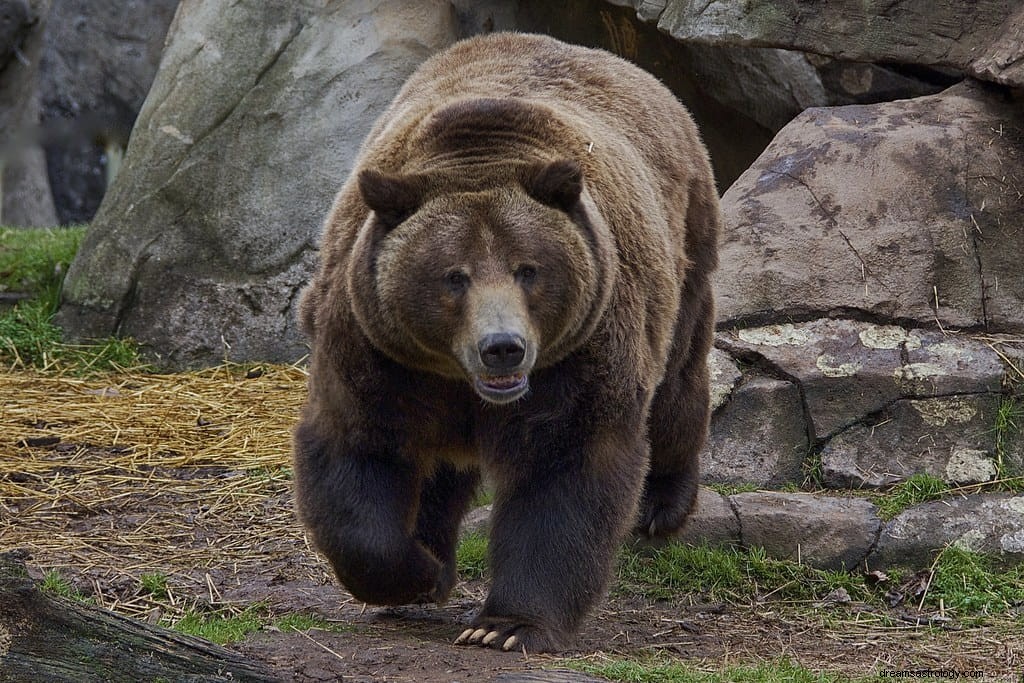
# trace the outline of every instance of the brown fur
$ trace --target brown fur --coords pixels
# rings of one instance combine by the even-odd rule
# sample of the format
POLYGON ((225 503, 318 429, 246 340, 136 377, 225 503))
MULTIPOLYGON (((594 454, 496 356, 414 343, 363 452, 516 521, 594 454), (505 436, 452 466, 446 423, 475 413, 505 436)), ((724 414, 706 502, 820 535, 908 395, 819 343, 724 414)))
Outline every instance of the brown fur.
POLYGON ((666 535, 683 525, 696 496, 698 452, 706 438, 709 384, 705 365, 714 316, 708 277, 715 267, 719 209, 708 159, 688 112, 653 77, 608 53, 570 46, 542 36, 498 34, 459 43, 421 65, 374 127, 326 222, 319 270, 303 296, 300 319, 312 342, 309 400, 295 438, 296 493, 300 515, 343 583, 357 598, 378 604, 445 600, 455 581, 454 552, 459 521, 485 468, 496 485, 490 545, 493 586, 484 607, 460 642, 481 643, 539 651, 563 648, 606 588, 617 546, 634 525, 645 534, 666 535))

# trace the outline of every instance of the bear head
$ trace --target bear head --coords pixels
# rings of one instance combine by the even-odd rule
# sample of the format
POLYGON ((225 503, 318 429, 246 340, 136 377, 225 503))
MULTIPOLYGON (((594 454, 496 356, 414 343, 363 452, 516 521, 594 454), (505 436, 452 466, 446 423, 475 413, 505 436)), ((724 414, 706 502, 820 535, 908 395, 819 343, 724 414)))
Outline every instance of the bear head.
POLYGON ((530 372, 557 363, 591 334, 608 303, 611 288, 613 240, 585 188, 581 167, 573 160, 560 160, 489 164, 395 174, 366 168, 357 175, 359 193, 370 211, 356 241, 347 279, 353 311, 371 343, 402 365, 468 381, 482 399, 497 405, 517 400, 528 391, 530 372))

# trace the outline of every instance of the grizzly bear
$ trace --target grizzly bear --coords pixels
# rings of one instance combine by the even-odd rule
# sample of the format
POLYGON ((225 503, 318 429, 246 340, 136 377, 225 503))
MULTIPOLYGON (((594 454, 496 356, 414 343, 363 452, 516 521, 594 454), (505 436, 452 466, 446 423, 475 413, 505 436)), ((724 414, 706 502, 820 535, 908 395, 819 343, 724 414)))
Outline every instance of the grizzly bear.
POLYGON ((612 54, 528 34, 494 34, 466 40, 431 58, 412 75, 372 130, 325 223, 318 270, 302 296, 299 319, 311 342, 308 401, 293 440, 297 512, 344 587, 360 601, 380 605, 445 601, 457 580, 455 555, 459 526, 485 471, 495 490, 489 538, 490 593, 478 615, 455 642, 534 652, 564 649, 608 586, 619 544, 633 529, 650 536, 670 535, 684 524, 696 497, 699 451, 705 440, 709 415, 707 356, 715 318, 709 276, 716 266, 719 205, 708 157, 688 111, 655 78, 612 54))

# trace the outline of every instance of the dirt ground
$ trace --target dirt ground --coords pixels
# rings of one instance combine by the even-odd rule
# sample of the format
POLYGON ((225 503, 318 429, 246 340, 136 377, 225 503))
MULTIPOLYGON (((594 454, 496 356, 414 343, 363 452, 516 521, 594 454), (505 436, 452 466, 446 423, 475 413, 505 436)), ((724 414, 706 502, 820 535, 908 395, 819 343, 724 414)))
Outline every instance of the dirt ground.
MULTIPOLYGON (((565 667, 560 657, 507 653, 451 645, 486 595, 486 579, 462 582, 447 605, 391 609, 367 608, 339 589, 326 565, 311 549, 293 516, 287 464, 287 430, 302 395, 292 396, 301 372, 253 376, 216 376, 216 394, 232 396, 228 409, 182 381, 128 378, 115 385, 72 380, 52 381, 30 376, 0 376, 0 551, 26 548, 37 579, 54 570, 99 605, 150 622, 170 623, 188 612, 241 611, 255 604, 267 624, 288 614, 311 614, 330 623, 333 628, 291 633, 268 627, 231 646, 291 681, 489 681, 506 672, 565 667), (166 576, 166 594, 156 595, 141 586, 142 577, 155 574, 166 576), (252 445, 266 458, 253 464, 252 445), (192 450, 184 457, 182 442, 192 450)), ((1019 681, 1024 671, 1024 630, 1008 618, 977 628, 915 626, 897 611, 885 614, 858 604, 783 603, 752 595, 748 605, 708 604, 699 594, 674 601, 642 599, 615 590, 586 624, 571 655, 598 663, 620 658, 658 658, 709 670, 787 658, 810 669, 860 677, 909 668, 984 672, 986 680, 1019 681)))

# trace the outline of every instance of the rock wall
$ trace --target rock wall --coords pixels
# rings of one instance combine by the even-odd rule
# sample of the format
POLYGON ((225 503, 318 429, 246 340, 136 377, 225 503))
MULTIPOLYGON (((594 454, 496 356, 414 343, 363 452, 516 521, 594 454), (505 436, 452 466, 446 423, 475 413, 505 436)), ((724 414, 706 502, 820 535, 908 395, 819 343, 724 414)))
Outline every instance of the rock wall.
POLYGON ((1024 559, 1024 496, 998 493, 998 483, 1024 476, 1020 389, 1024 374, 1024 273, 1017 262, 1024 249, 1020 220, 1024 206, 1024 111, 1010 92, 965 82, 936 95, 890 103, 807 110, 790 123, 722 198, 726 225, 716 286, 720 329, 711 366, 717 408, 702 463, 706 484, 833 490, 834 494, 747 493, 725 497, 706 490, 707 503, 684 538, 691 540, 716 528, 724 509, 736 516, 731 532, 710 534, 720 541, 764 546, 774 554, 829 567, 901 563, 923 565, 949 543, 989 553, 1010 563, 1024 559), (847 492, 886 488, 926 474, 960 494, 943 501, 916 506, 883 524, 872 504, 847 492))
POLYGON ((45 161, 38 134, 39 102, 35 87, 50 0, 0 0, 0 225, 20 227, 52 226, 57 220, 47 181, 45 161))
POLYGON ((795 0, 614 0, 614 4, 632 7, 642 20, 656 24, 658 29, 683 42, 733 46, 741 45, 799 50, 858 62, 912 64, 955 68, 982 79, 1020 87, 1024 82, 1024 8, 1015 0, 940 0, 924 3, 866 3, 859 0, 838 0, 826 3, 809 3, 795 0))

